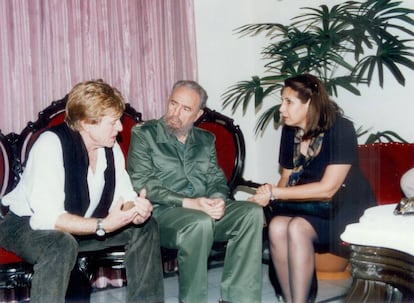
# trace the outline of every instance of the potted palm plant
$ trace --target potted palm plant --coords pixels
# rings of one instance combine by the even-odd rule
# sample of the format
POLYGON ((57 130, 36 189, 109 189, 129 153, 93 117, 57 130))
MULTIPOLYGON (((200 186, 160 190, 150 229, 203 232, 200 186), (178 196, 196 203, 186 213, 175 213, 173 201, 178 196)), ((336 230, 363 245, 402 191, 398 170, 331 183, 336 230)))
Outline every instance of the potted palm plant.
MULTIPOLYGON (((357 85, 370 85, 376 73, 380 87, 384 86, 384 70, 388 69, 399 84, 405 86, 405 78, 400 67, 404 66, 412 70, 414 69, 412 39, 414 28, 414 20, 410 17, 414 11, 401 6, 402 1, 386 0, 368 0, 364 1, 347 1, 331 7, 323 4, 317 8, 303 7, 304 12, 291 20, 291 24, 269 23, 248 24, 235 29, 236 33, 242 36, 255 36, 265 33, 271 42, 262 51, 265 62, 266 75, 262 76, 254 76, 249 80, 238 82, 227 89, 223 95, 223 107, 231 106, 233 113, 241 107, 244 113, 250 101, 254 100, 256 110, 260 112, 264 101, 269 95, 280 94, 284 78, 307 72, 317 76, 323 81, 330 95, 338 96, 338 88, 345 89, 356 95, 361 95, 357 85)), ((274 104, 260 115, 256 125, 256 133, 264 130, 270 121, 279 122, 279 104, 274 104)))

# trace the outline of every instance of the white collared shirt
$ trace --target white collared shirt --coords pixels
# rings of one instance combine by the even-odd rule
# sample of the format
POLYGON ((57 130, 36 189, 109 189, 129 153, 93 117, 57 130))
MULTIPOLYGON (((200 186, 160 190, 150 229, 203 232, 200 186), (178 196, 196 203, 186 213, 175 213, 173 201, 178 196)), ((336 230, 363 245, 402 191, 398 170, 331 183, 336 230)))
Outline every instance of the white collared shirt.
MULTIPOLYGON (((58 217, 65 212, 64 206, 65 194, 64 189, 65 173, 63 161, 62 145, 57 135, 51 131, 46 131, 37 139, 32 148, 29 155, 26 167, 16 188, 2 198, 2 203, 10 208, 12 212, 19 216, 31 216, 30 224, 33 229, 54 229, 58 217)), ((136 192, 133 189, 129 176, 125 168, 125 158, 118 143, 115 143, 113 149, 115 168, 115 185, 114 200, 111 206, 112 208, 121 196, 126 201, 131 200, 135 201, 137 196, 136 192)), ((104 185, 104 172, 106 168, 106 161, 104 148, 100 148, 98 151, 97 163, 95 173, 89 167, 88 172, 87 181, 89 189, 90 201, 90 205, 84 217, 90 217, 100 200, 104 185)))

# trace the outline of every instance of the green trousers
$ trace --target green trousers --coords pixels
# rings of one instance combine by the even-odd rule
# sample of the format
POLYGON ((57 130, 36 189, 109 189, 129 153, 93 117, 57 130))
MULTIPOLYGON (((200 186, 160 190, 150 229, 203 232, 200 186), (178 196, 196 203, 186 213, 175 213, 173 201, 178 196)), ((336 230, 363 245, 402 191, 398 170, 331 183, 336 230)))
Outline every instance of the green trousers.
POLYGON ((30 303, 65 303, 65 296, 71 272, 75 264, 78 252, 95 251, 115 246, 126 245, 125 262, 127 282, 126 303, 143 303, 164 302, 164 295, 162 269, 160 257, 160 247, 156 220, 150 218, 146 223, 139 226, 132 225, 113 233, 108 234, 104 239, 97 239, 92 236, 74 238, 71 234, 55 230, 33 230, 29 224, 29 217, 20 217, 10 212, 0 222, 0 245, 14 252, 33 265, 34 272, 31 284, 31 294, 30 303))
POLYGON ((154 214, 159 224, 161 246, 178 250, 179 284, 179 296, 180 302, 191 303, 200 303, 207 302, 207 263, 213 242, 227 242, 221 286, 221 295, 223 300, 240 303, 261 303, 262 271, 261 273, 262 247, 263 209, 254 203, 243 201, 231 201, 226 204, 225 214, 220 220, 216 221, 203 212, 179 207, 163 208, 158 209, 154 214))

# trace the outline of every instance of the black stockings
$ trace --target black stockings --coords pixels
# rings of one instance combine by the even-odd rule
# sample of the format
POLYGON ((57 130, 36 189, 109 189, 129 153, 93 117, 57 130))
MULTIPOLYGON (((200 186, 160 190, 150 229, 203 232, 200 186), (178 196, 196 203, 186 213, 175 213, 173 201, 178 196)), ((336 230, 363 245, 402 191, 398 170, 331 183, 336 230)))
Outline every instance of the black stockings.
POLYGON ((314 258, 314 248, 313 241, 317 236, 313 228, 305 219, 297 217, 289 217, 277 216, 272 219, 269 226, 269 235, 271 255, 283 294, 286 303, 306 303, 313 277, 315 263, 314 258))

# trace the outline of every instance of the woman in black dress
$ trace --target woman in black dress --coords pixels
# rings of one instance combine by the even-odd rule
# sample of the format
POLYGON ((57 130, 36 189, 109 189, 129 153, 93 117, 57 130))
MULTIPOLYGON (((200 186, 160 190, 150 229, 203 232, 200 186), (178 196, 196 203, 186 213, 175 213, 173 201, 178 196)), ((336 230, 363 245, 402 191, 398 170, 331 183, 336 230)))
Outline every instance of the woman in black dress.
POLYGON ((280 147, 279 163, 282 169, 280 179, 277 184, 266 184, 258 188, 257 192, 249 199, 263 206, 269 205, 273 211, 269 226, 269 236, 271 256, 282 291, 285 302, 306 302, 311 285, 315 264, 314 260, 315 244, 327 246, 335 253, 340 241, 339 237, 348 223, 357 222, 365 209, 375 205, 375 198, 370 186, 360 171, 358 165, 358 145, 353 123, 344 117, 341 109, 329 97, 321 81, 312 75, 305 74, 286 79, 283 91, 280 112, 284 123, 280 147), (284 212, 280 207, 286 201, 298 203, 309 202, 331 201, 337 211, 323 214, 309 214, 284 212))

